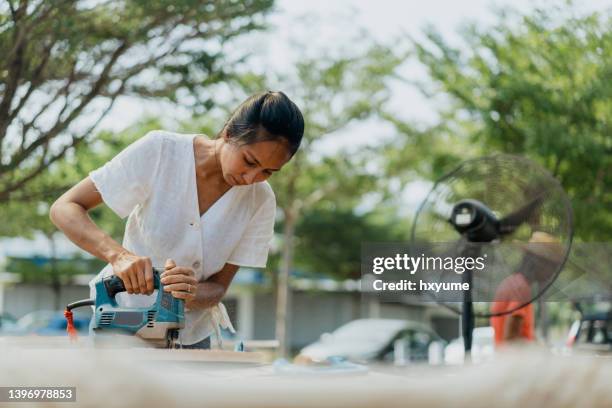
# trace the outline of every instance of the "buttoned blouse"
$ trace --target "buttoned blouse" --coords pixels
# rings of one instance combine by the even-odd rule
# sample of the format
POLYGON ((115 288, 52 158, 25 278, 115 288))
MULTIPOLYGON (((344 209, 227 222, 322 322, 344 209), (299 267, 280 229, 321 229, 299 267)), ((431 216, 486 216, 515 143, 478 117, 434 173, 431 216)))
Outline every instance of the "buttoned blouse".
MULTIPOLYGON (((276 206, 275 195, 267 182, 231 187, 201 217, 198 201, 193 140, 197 135, 172 133, 165 131, 152 131, 133 143, 104 165, 88 174, 107 205, 122 219, 128 216, 122 246, 131 252, 151 258, 153 266, 163 268, 166 259, 171 258, 180 266, 192 266, 198 280, 203 281, 221 270, 226 263, 242 266, 265 267, 273 232, 276 206)), ((180 341, 185 345, 193 344, 211 335, 218 324, 219 309, 185 310, 185 328, 180 331, 180 341)), ((117 295, 117 302, 124 306, 142 307, 154 303, 155 296, 121 293, 117 295)), ((94 285, 97 280, 114 272, 108 263, 90 283, 91 295, 95 296, 94 285)), ((220 311, 228 319, 222 304, 220 311)))

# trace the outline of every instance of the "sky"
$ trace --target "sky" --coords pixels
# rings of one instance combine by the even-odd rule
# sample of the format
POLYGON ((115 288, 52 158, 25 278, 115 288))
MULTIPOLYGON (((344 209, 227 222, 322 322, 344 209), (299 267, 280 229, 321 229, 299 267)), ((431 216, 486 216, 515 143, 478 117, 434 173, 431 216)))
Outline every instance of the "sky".
MULTIPOLYGON (((493 24, 496 20, 494 8, 511 6, 521 11, 528 11, 539 5, 559 4, 559 1, 543 0, 514 0, 510 1, 472 0, 429 0, 425 1, 407 0, 279 0, 276 5, 277 11, 268 17, 272 28, 266 32, 250 36, 237 43, 256 54, 252 60, 255 69, 286 70, 305 49, 291 45, 296 41, 306 41, 314 47, 359 46, 363 36, 359 33, 365 29, 370 36, 383 43, 392 43, 395 38, 406 33, 418 37, 423 27, 429 24, 434 25, 449 42, 460 46, 460 38, 457 31, 467 20, 484 25, 493 24)), ((119 131, 148 116, 167 115, 170 111, 175 118, 186 118, 190 112, 157 103, 150 103, 125 97, 119 99, 112 110, 101 123, 100 128, 119 131)), ((410 87, 397 85, 393 89, 391 109, 403 117, 416 122, 428 123, 436 119, 436 106, 410 87)), ((354 125, 336 135, 320 147, 324 153, 331 153, 350 144, 368 143, 390 135, 393 130, 388 126, 374 120, 354 125)), ((48 254, 48 243, 40 236, 34 243, 19 239, 4 241, 0 248, 0 259, 2 248, 8 253, 19 255, 30 253, 48 254)), ((408 204, 414 208, 427 194, 427 185, 417 183, 405 192, 408 204)), ((612 9, 612 0, 575 0, 583 11, 612 9)), ((425 79, 424 72, 415 66, 406 68, 406 73, 416 79, 425 79)), ((58 243, 60 253, 67 254, 77 249, 72 243, 62 241, 58 243)))
MULTIPOLYGON (((234 45, 240 53, 247 50, 254 54, 250 60, 255 71, 262 72, 281 72, 290 70, 292 63, 307 51, 301 46, 294 46, 295 42, 306 43, 311 52, 339 47, 360 47, 363 37, 360 33, 363 29, 372 37, 384 44, 393 44, 398 37, 407 34, 418 38, 426 25, 434 25, 451 44, 461 46, 458 30, 467 22, 475 22, 481 25, 495 24, 496 18, 495 9, 510 7, 526 13, 535 7, 558 4, 563 0, 431 0, 424 1, 408 0, 279 0, 276 4, 276 11, 269 15, 267 20, 271 28, 263 33, 254 33, 240 40, 234 45)), ((189 117, 189 111, 158 103, 150 103, 125 97, 119 99, 110 113, 101 124, 101 128, 120 130, 147 116, 157 116, 173 112, 173 117, 180 119, 189 117)), ((428 101, 413 87, 403 84, 394 84, 390 109, 400 116, 417 123, 430 123, 436 120, 436 101, 428 101)), ((366 122, 350 128, 345 132, 341 132, 328 143, 322 145, 323 153, 330 153, 348 144, 367 143, 389 134, 393 129, 377 122, 366 122)), ((612 0, 575 0, 581 11, 612 9, 612 0)), ((415 80, 423 80, 427 77, 422 67, 414 64, 403 67, 402 74, 415 80)))

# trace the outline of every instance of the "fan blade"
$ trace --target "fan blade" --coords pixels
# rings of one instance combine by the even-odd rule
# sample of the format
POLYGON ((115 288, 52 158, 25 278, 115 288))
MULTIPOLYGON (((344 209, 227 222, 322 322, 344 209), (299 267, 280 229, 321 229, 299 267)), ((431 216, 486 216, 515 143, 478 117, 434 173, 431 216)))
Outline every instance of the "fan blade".
POLYGON ((542 204, 544 200, 544 193, 541 194, 524 206, 517 210, 509 214, 500 220, 500 233, 505 235, 514 232, 520 225, 529 220, 529 219, 533 214, 542 204))

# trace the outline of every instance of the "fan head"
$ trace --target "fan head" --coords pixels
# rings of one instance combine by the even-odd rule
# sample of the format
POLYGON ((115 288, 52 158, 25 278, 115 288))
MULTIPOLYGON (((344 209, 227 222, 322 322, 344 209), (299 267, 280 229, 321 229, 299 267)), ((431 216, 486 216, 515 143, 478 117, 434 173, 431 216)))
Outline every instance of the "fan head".
MULTIPOLYGON (((413 224, 412 237, 414 243, 430 248, 430 254, 440 257, 459 257, 467 255, 482 255, 486 257, 486 269, 471 269, 471 285, 475 316, 486 317, 510 313, 534 301, 551 285, 561 270, 569 252, 572 236, 572 214, 570 201, 559 183, 551 174, 536 163, 520 156, 499 154, 465 162, 436 182, 432 189, 419 208, 413 224), (505 297, 513 302, 513 307, 500 312, 491 307, 491 302, 496 302, 505 297)), ((456 282, 461 280, 454 270, 441 269, 427 272, 429 281, 444 282, 456 282)), ((454 298, 452 302, 442 295, 435 295, 437 301, 458 312, 460 307, 454 298)))

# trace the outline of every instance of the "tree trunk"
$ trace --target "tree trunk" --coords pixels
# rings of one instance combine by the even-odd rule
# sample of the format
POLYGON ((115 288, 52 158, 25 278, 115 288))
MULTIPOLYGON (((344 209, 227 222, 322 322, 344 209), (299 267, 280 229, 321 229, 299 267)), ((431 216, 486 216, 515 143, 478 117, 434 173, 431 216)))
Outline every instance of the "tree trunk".
POLYGON ((287 327, 288 326, 290 310, 290 300, 289 277, 293 259, 293 243, 296 219, 294 212, 290 209, 285 212, 284 234, 282 253, 281 265, 278 277, 276 315, 276 325, 275 330, 276 334, 276 338, 279 342, 279 349, 278 351, 279 357, 287 357, 289 349, 289 339, 287 327))

